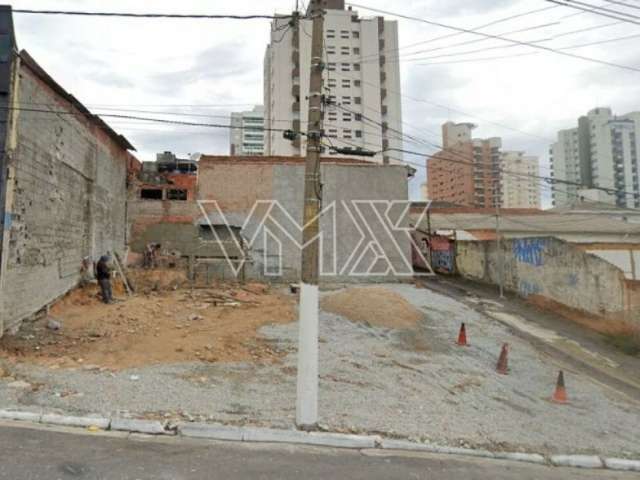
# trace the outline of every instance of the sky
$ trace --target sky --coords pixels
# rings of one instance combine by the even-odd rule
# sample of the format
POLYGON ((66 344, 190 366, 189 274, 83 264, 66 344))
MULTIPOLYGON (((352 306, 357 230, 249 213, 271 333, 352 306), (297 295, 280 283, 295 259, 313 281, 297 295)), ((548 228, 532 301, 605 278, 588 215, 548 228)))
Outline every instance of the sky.
MULTIPOLYGON (((190 20, 52 16, 14 13, 18 47, 27 51, 66 89, 96 113, 113 113, 213 123, 228 123, 228 114, 263 102, 263 54, 269 38, 270 20, 190 20)), ((404 148, 433 154, 441 142, 441 124, 447 121, 475 123, 475 137, 502 137, 503 150, 521 150, 540 157, 542 175, 548 174, 548 150, 559 129, 575 127, 579 116, 598 106, 609 106, 617 115, 640 110, 640 73, 481 36, 387 15, 399 23, 404 131, 419 140, 418 144, 407 141, 404 148)), ((479 29, 486 34, 499 35, 611 63, 640 68, 640 25, 556 5, 544 0, 404 0, 356 0, 357 4, 465 29, 479 29)), ((256 14, 291 13, 295 0, 180 0, 133 1, 129 0, 13 0, 13 8, 161 13, 256 14)), ((115 130, 126 136, 137 149, 139 160, 154 160, 157 152, 169 150, 183 156, 193 153, 229 154, 229 132, 225 129, 156 125, 145 122, 104 118, 115 130)), ((640 10, 600 0, 584 0, 592 4, 640 16, 640 10)), ((419 199, 420 184, 425 181, 425 169, 420 167, 410 185, 411 198, 419 199)), ((425 164, 423 157, 406 155, 405 160, 425 164)), ((378 14, 354 6, 362 17, 378 14)), ((640 8, 640 0, 625 1, 640 8)))

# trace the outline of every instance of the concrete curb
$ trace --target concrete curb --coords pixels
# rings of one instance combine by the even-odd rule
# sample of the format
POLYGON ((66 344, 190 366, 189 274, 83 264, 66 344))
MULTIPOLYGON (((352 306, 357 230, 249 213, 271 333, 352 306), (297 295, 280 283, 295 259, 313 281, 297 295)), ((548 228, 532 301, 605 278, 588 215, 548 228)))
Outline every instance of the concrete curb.
POLYGON ((551 464, 555 466, 580 468, 597 469, 604 468, 604 464, 600 457, 587 455, 552 455, 550 458, 551 464))
POLYGON ((615 458, 603 458, 605 468, 612 470, 627 471, 631 471, 640 472, 640 460, 631 460, 615 458))
POLYGON ((104 430, 106 430, 110 427, 111 421, 110 419, 102 417, 92 416, 80 417, 55 414, 43 414, 40 420, 40 423, 63 426, 80 427, 90 427, 94 426, 104 430))
POLYGON ((306 432, 295 430, 282 430, 265 428, 243 427, 236 427, 217 424, 189 423, 179 423, 176 428, 179 434, 186 437, 207 438, 211 439, 250 442, 285 443, 301 444, 342 448, 362 449, 367 448, 375 448, 382 439, 376 436, 353 435, 319 432, 306 432))
POLYGON ((155 435, 172 435, 175 433, 166 429, 164 424, 158 421, 130 419, 116 418, 112 418, 110 425, 110 430, 125 431, 155 435))
POLYGON ((493 452, 482 450, 426 444, 404 440, 388 439, 375 435, 357 435, 326 432, 310 432, 252 427, 241 427, 219 424, 181 422, 173 426, 166 425, 160 421, 101 417, 97 416, 69 416, 61 414, 0 409, 0 420, 20 421, 71 427, 97 427, 101 429, 155 435, 173 435, 178 434, 185 437, 227 441, 250 442, 283 443, 353 449, 364 451, 371 450, 380 451, 407 451, 466 456, 522 462, 559 467, 566 467, 640 472, 640 460, 633 460, 592 455, 553 455, 547 458, 543 454, 515 452, 493 452))

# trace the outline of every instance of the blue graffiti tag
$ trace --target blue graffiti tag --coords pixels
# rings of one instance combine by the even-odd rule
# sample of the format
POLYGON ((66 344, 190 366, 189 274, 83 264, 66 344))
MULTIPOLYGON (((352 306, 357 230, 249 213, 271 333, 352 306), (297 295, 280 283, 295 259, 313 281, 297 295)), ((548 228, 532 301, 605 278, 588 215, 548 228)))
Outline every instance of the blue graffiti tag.
POLYGON ((521 295, 525 297, 538 294, 542 292, 542 290, 538 284, 532 282, 524 281, 520 281, 519 284, 518 289, 521 295))
POLYGON ((518 261, 536 266, 540 266, 543 265, 543 258, 542 253, 544 252, 546 245, 546 239, 537 238, 529 239, 513 239, 513 254, 518 261))

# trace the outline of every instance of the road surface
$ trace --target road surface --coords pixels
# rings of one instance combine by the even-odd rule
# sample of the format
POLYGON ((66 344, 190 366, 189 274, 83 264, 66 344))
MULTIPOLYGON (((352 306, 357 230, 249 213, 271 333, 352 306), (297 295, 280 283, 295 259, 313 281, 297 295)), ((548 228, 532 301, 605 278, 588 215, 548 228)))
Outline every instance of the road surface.
POLYGON ((152 439, 113 434, 94 434, 62 429, 27 428, 13 424, 0 424, 0 479, 23 480, 91 479, 112 480, 253 479, 311 480, 318 479, 361 479, 374 480, 403 479, 448 480, 467 479, 471 480, 542 479, 560 480, 621 479, 637 478, 637 474, 547 467, 503 461, 475 459, 467 457, 370 451, 358 451, 284 445, 248 444, 198 441, 181 438, 152 439))

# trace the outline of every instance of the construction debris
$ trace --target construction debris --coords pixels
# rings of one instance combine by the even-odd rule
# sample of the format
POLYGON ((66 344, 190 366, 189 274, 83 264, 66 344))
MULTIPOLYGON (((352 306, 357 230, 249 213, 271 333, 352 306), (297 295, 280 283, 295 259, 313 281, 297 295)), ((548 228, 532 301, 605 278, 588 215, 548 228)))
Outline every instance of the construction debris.
MULTIPOLYGON (((137 277, 138 293, 113 305, 103 305, 99 300, 96 285, 90 285, 75 290, 55 304, 49 311, 55 316, 24 324, 16 336, 7 335, 0 340, 0 356, 15 361, 38 363, 54 368, 80 368, 84 364, 116 370, 124 368, 159 364, 197 361, 214 362, 248 361, 257 363, 277 361, 284 354, 264 342, 257 330, 264 325, 286 323, 296 320, 294 298, 283 293, 271 293, 268 286, 259 284, 237 285, 223 284, 197 290, 173 289, 177 278, 169 276, 170 281, 159 282, 162 276, 157 272, 137 277)), ((115 296, 126 294, 121 282, 115 282, 114 287, 115 296)))

